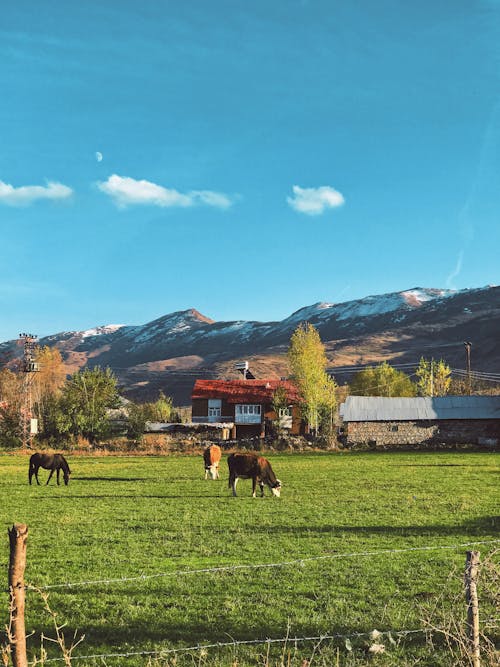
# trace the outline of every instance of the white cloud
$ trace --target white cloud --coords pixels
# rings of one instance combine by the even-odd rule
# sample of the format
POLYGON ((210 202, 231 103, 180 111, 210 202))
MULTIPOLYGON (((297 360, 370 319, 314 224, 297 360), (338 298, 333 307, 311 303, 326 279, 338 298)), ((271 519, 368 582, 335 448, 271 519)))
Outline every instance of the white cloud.
POLYGON ((295 211, 309 215, 319 215, 325 212, 326 209, 336 208, 342 205, 345 201, 343 195, 330 186, 323 186, 316 188, 303 188, 293 185, 293 197, 287 197, 287 202, 295 211))
POLYGON ((67 199, 73 194, 73 190, 69 187, 57 182, 48 182, 46 186, 25 186, 15 187, 0 180, 0 202, 12 206, 26 206, 38 200, 56 200, 67 199))
POLYGON ((231 199, 225 194, 212 191, 193 191, 188 194, 195 200, 197 200, 201 203, 207 205, 225 209, 230 207, 233 203, 231 199))
POLYGON ((145 180, 139 180, 114 174, 104 182, 98 182, 97 186, 101 191, 110 196, 118 207, 123 208, 127 206, 140 204, 164 207, 188 207, 200 204, 225 209, 232 205, 231 199, 225 194, 207 190, 193 191, 183 194, 174 189, 170 189, 145 180))
POLYGON ((460 274, 462 270, 462 266, 464 257, 464 252, 462 249, 459 253, 455 267, 446 278, 446 287, 449 289, 456 289, 454 281, 460 274))

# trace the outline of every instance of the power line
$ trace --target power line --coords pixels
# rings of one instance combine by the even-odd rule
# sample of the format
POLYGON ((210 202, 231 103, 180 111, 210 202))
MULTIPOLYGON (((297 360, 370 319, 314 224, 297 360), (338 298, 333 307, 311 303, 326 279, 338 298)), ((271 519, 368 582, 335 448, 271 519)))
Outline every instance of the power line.
MULTIPOLYGON (((366 392, 370 392, 375 390, 382 389, 389 387, 393 384, 393 381, 387 380, 386 382, 379 384, 370 386, 363 389, 363 393, 357 393, 349 390, 349 395, 355 396, 358 395, 364 396, 367 395, 366 392)), ((405 376, 409 379, 416 376, 416 373, 413 373, 405 376)))

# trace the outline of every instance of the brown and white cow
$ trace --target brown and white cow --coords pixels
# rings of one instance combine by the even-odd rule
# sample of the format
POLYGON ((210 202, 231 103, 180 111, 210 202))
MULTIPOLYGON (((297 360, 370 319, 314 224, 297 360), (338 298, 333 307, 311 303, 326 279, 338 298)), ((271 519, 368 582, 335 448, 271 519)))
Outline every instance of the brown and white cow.
POLYGON ((264 485, 268 485, 274 495, 280 498, 281 482, 276 477, 268 460, 263 457, 253 453, 233 453, 228 457, 229 475, 229 486, 232 488, 233 496, 236 496, 236 485, 239 478, 246 479, 252 478, 252 496, 256 498, 256 485, 259 484, 261 492, 261 498, 264 494, 264 485))
POLYGON ((210 445, 204 450, 203 454, 205 470, 205 479, 207 479, 209 473, 212 480, 219 479, 219 464, 221 457, 221 450, 219 446, 215 445, 210 445))

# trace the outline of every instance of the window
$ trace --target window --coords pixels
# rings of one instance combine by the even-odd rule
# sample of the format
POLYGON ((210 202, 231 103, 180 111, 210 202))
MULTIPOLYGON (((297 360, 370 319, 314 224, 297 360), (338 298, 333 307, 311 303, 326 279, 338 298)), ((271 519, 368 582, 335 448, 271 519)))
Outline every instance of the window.
POLYGON ((291 406, 288 407, 279 409, 279 413, 278 415, 280 418, 285 417, 291 417, 292 415, 292 410, 291 406))
POLYGON ((261 415, 261 405, 236 405, 236 415, 261 415))
POLYGON ((208 416, 211 417, 220 417, 221 415, 221 399, 209 399, 208 402, 208 416))
POLYGON ((398 425, 390 425, 390 431, 393 432, 398 432, 399 428, 398 425))

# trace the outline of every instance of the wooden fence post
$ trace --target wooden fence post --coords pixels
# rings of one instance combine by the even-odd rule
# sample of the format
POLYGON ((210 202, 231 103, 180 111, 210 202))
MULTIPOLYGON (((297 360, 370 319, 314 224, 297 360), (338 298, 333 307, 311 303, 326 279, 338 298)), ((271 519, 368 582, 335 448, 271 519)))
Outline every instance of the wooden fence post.
POLYGON ((465 579, 465 589, 467 605, 467 621, 470 650, 470 655, 473 667, 480 667, 480 652, 479 629, 479 611, 477 589, 477 579, 480 556, 480 552, 476 551, 468 551, 466 556, 465 579))
POLYGON ((11 646, 13 667, 27 667, 26 635, 25 626, 25 588, 24 575, 26 564, 26 554, 28 527, 24 524, 14 524, 13 529, 9 529, 10 549, 9 574, 9 586, 11 606, 11 635, 9 639, 11 646))

